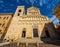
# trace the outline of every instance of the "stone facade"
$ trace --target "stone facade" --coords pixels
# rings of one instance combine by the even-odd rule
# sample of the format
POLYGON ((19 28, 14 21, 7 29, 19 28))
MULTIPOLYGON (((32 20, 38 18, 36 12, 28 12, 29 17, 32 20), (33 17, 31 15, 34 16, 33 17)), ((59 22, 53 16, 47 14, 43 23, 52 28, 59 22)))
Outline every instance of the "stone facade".
POLYGON ((51 24, 49 24, 53 22, 52 21, 48 19, 48 17, 41 15, 39 9, 35 7, 31 7, 27 9, 27 14, 25 14, 25 10, 24 6, 18 6, 13 18, 9 27, 5 36, 4 40, 7 41, 14 41, 27 42, 27 41, 33 43, 34 41, 37 42, 38 41, 39 42, 41 38, 55 38, 56 36, 53 28, 51 24))
POLYGON ((0 16, 0 40, 1 38, 4 34, 4 32, 5 34, 8 28, 12 18, 12 14, 8 13, 1 13, 0 16))

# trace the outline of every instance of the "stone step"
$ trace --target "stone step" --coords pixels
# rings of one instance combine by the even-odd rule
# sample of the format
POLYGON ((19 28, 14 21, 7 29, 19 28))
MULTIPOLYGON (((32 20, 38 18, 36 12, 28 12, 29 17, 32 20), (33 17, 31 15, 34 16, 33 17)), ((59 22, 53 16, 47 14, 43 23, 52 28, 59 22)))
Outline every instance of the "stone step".
POLYGON ((0 46, 0 47, 60 47, 60 46, 55 45, 51 44, 39 44, 39 46, 37 46, 37 44, 36 43, 32 44, 33 43, 28 44, 28 46, 25 45, 27 44, 23 43, 20 43, 19 46, 17 46, 16 42, 15 44, 10 44, 2 46, 0 46))
POLYGON ((0 43, 0 46, 7 45, 11 43, 9 42, 2 42, 4 43, 0 43))

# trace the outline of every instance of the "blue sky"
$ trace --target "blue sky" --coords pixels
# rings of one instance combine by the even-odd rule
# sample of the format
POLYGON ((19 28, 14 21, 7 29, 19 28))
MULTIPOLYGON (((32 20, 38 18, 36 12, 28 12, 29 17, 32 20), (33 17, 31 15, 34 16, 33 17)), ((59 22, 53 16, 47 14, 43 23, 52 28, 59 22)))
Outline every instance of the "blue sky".
POLYGON ((28 7, 34 6, 40 8, 40 11, 42 15, 45 15, 49 17, 49 19, 53 20, 53 23, 56 24, 58 23, 58 21, 53 12, 54 9, 60 1, 60 0, 0 0, 0 13, 14 13, 17 7, 18 6, 22 5, 26 7, 24 8, 30 8, 28 7))

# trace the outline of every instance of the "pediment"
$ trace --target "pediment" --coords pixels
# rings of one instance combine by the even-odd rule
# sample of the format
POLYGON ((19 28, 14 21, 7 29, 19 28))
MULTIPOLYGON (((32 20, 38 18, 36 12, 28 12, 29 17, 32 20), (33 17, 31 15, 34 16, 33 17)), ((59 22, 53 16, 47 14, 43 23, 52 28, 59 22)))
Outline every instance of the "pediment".
POLYGON ((30 7, 29 9, 28 7, 28 12, 38 12, 39 14, 39 9, 35 7, 30 7))

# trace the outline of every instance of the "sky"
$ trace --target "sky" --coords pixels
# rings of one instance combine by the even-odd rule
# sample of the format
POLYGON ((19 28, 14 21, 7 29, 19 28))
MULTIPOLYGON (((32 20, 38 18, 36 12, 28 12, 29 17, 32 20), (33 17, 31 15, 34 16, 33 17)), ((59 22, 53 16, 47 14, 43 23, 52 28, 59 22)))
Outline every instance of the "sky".
POLYGON ((41 14, 47 16, 48 16, 49 19, 53 21, 54 24, 58 24, 59 21, 58 20, 55 16, 53 12, 54 9, 60 1, 60 0, 0 0, 0 13, 13 13, 14 14, 16 10, 17 6, 25 6, 25 8, 28 8, 34 6, 40 9, 41 14))

